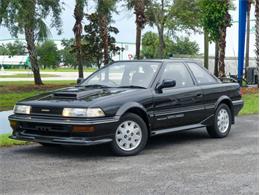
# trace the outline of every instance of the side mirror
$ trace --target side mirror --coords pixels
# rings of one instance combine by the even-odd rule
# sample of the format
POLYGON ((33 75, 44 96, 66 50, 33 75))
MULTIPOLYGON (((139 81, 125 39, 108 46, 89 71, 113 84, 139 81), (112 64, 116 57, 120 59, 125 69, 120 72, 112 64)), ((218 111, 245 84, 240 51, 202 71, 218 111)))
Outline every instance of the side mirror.
POLYGON ((161 84, 157 87, 158 92, 161 93, 162 93, 162 89, 165 88, 169 88, 177 86, 176 85, 176 81, 174 80, 163 80, 161 84))
POLYGON ((83 80, 83 78, 78 78, 77 80, 77 84, 80 84, 83 80))

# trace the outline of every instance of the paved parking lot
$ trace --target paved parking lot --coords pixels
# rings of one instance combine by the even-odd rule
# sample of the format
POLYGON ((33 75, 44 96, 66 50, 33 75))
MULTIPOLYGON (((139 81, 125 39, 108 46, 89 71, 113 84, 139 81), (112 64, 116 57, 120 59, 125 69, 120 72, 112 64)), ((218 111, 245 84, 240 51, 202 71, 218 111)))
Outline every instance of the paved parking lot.
POLYGON ((0 166, 1 182, 0 186, 1 194, 88 194, 219 194, 225 194, 229 195, 236 194, 258 194, 258 115, 253 116, 245 116, 237 118, 237 123, 232 128, 231 134, 225 139, 210 139, 204 129, 181 132, 152 138, 144 151, 140 155, 131 157, 113 157, 107 145, 90 147, 71 147, 43 148, 37 144, 25 146, 0 149, 1 162, 0 166))

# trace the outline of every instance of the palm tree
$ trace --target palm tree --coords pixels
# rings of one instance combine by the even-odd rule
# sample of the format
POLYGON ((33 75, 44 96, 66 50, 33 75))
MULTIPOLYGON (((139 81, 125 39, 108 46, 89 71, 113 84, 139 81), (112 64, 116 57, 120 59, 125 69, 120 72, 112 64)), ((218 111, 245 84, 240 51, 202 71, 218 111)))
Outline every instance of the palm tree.
POLYGON ((84 15, 84 6, 86 2, 85 0, 76 0, 76 4, 74 10, 75 23, 73 29, 73 30, 75 37, 75 41, 76 57, 78 68, 78 77, 80 78, 84 78, 83 68, 82 59, 81 42, 82 26, 82 22, 84 15))
POLYGON ((149 2, 148 1, 142 0, 128 0, 127 5, 129 9, 134 9, 134 13, 136 17, 135 24, 136 22, 136 53, 135 57, 136 59, 140 59, 140 55, 141 37, 141 32, 144 27, 145 23, 146 23, 145 10, 145 4, 149 2))
POLYGON ((219 76, 221 77, 225 77, 225 61, 224 63, 225 57, 226 39, 226 31, 227 27, 229 27, 231 23, 231 17, 228 11, 230 6, 230 0, 224 0, 225 12, 225 19, 224 24, 219 27, 220 38, 219 39, 219 60, 218 64, 219 70, 219 76))
POLYGON ((98 0, 97 7, 97 11, 99 18, 99 22, 101 37, 103 44, 104 59, 104 63, 105 65, 109 63, 109 39, 108 26, 111 21, 112 13, 115 9, 116 0, 98 0))

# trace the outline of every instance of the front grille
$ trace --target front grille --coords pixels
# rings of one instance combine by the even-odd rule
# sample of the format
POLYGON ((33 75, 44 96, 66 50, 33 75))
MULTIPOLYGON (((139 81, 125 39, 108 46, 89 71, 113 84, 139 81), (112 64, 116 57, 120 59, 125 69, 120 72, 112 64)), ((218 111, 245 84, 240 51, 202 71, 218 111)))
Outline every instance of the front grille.
POLYGON ((18 128, 18 132, 19 130, 21 131, 28 132, 39 135, 47 135, 51 134, 64 135, 64 136, 67 135, 67 136, 70 135, 71 131, 71 127, 70 125, 56 124, 45 124, 37 123, 23 122, 19 122, 18 128))
POLYGON ((23 130, 22 132, 23 134, 32 135, 47 136, 66 137, 70 137, 71 135, 71 133, 69 132, 47 132, 41 131, 27 130, 23 130))
POLYGON ((31 110, 31 114, 38 115, 45 115, 60 116, 62 115, 63 108, 55 107, 42 107, 32 106, 31 110))

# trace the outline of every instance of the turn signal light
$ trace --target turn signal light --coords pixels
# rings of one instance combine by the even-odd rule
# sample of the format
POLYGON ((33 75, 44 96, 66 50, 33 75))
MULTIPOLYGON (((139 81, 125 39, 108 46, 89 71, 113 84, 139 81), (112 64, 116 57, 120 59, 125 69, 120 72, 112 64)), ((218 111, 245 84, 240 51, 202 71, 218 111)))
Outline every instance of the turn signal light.
POLYGON ((17 126, 17 122, 15 121, 10 121, 10 125, 14 130, 17 126))
POLYGON ((95 127, 93 126, 73 126, 72 131, 73 132, 82 133, 91 132, 95 131, 95 127))

